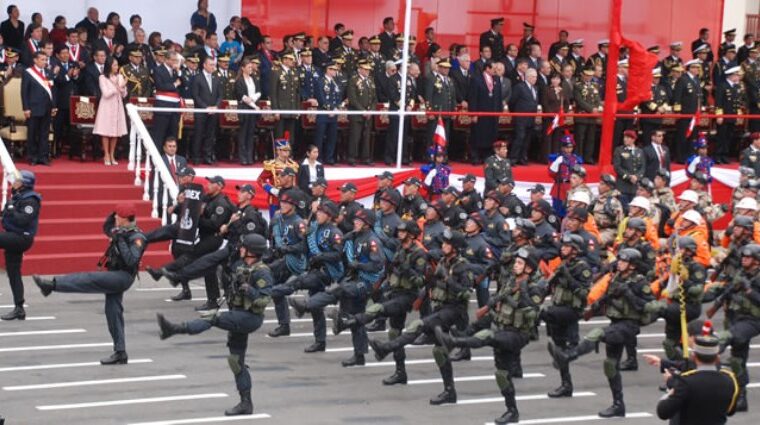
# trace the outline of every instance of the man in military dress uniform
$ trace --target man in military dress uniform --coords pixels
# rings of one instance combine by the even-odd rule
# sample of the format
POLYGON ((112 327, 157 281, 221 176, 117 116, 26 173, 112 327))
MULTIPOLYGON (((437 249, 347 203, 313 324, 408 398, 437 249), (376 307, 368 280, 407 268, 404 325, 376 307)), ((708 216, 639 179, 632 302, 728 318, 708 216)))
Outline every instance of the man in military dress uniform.
POLYGON ((149 70, 143 63, 143 53, 139 50, 134 50, 129 53, 129 63, 122 66, 120 72, 127 82, 127 92, 129 97, 150 97, 153 93, 153 88, 149 70))
MULTIPOLYGON (((587 68, 582 71, 581 79, 574 85, 573 94, 577 108, 577 112, 582 113, 593 113, 600 112, 602 107, 602 102, 600 92, 600 88, 593 80, 594 73, 593 68, 589 69, 587 68)), ((587 163, 591 164, 595 163, 596 139, 596 118, 583 118, 579 117, 574 119, 575 127, 574 131, 576 140, 578 145, 578 153, 587 163)))
POLYGON ((192 94, 191 85, 193 80, 201 71, 199 70, 200 58, 197 56, 190 56, 185 58, 184 64, 180 77, 182 83, 179 89, 181 98, 192 99, 192 94))
MULTIPOLYGON (((304 78, 311 78, 317 82, 312 84, 313 91, 312 96, 316 99, 319 110, 337 111, 342 101, 341 89, 336 81, 337 65, 332 61, 327 64, 323 75, 319 76, 314 70, 311 77, 305 69, 301 71, 304 78)), ((314 138, 314 144, 319 149, 320 155, 326 165, 334 165, 338 131, 337 115, 318 115, 316 119, 316 128, 314 138)), ((302 79, 302 97, 308 95, 309 82, 302 79)))
MULTIPOLYGON (((295 55, 289 51, 280 56, 281 63, 280 66, 272 70, 269 88, 270 94, 271 106, 273 110, 296 110, 300 109, 300 101, 299 97, 300 81, 295 66, 296 61, 295 55)), ((278 120, 275 127, 275 138, 286 138, 291 145, 294 145, 295 129, 297 122, 297 117, 294 115, 285 115, 275 114, 275 118, 278 120)))
POLYGON ((236 72, 229 69, 230 56, 223 55, 218 57, 217 63, 218 69, 214 72, 214 76, 218 78, 221 84, 222 99, 227 100, 236 100, 234 85, 235 87, 236 76, 236 72))
MULTIPOLYGON (((661 84, 661 68, 652 69, 652 84, 651 88, 652 98, 649 100, 640 104, 639 108, 643 113, 650 114, 663 114, 671 111, 670 102, 670 98, 668 90, 665 85, 661 84)), ((648 144, 652 139, 652 134, 662 126, 662 119, 658 118, 640 118, 639 123, 642 131, 641 140, 648 144)))
POLYGON ((502 32, 504 24, 504 17, 499 17, 490 20, 491 28, 480 35, 479 44, 479 49, 482 49, 483 46, 487 46, 491 48, 492 56, 492 60, 497 61, 501 61, 505 55, 504 48, 504 40, 502 32))
POLYGON ((592 70, 597 66, 602 66, 602 80, 604 80, 606 75, 609 45, 609 39, 603 39, 598 41, 597 45, 598 51, 590 56, 587 60, 585 67, 592 70))
POLYGON ((645 169, 645 164, 643 151, 639 148, 635 146, 636 134, 634 130, 625 130, 623 138, 623 145, 616 148, 613 154, 613 163, 614 169, 617 175, 617 188, 621 195, 621 200, 626 204, 630 202, 635 195, 638 181, 643 177, 645 169))
MULTIPOLYGON (((701 68, 699 60, 692 60, 686 63, 687 72, 678 79, 675 85, 673 96, 673 109, 674 113, 685 114, 695 114, 701 107, 704 103, 703 98, 703 94, 698 77, 701 68)), ((673 142, 675 146, 675 156, 676 162, 683 164, 687 157, 689 145, 686 134, 692 118, 682 118, 677 120, 676 125, 676 130, 673 142)))
MULTIPOLYGON (((449 77, 449 73, 451 66, 451 62, 447 59, 443 59, 437 63, 437 69, 432 76, 426 78, 425 91, 423 96, 427 103, 427 110, 431 112, 439 111, 448 112, 456 111, 456 89, 453 80, 449 77)), ((434 143, 433 138, 437 124, 437 117, 428 120, 425 139, 425 143, 429 146, 434 143)), ((451 132, 451 117, 442 117, 446 139, 449 140, 451 132)))
POLYGON ((732 28, 723 32, 725 40, 720 44, 719 49, 718 56, 723 56, 726 51, 732 48, 735 50, 736 48, 735 42, 736 32, 736 28, 732 28))
POLYGON ((493 144, 494 152, 495 154, 486 159, 484 168, 485 182, 485 192, 495 189, 498 185, 499 180, 506 178, 513 179, 511 164, 508 158, 507 142, 503 140, 498 140, 493 144))
POLYGON ((340 57, 344 59, 345 63, 343 67, 344 72, 349 76, 352 76, 357 67, 358 55, 356 51, 352 46, 352 43, 354 32, 353 30, 347 30, 341 34, 342 46, 333 50, 331 54, 333 58, 340 57))
POLYGON ((670 53, 662 62, 662 73, 663 77, 668 78, 672 70, 676 67, 683 64, 683 61, 680 56, 680 53, 682 49, 682 42, 678 41, 670 43, 670 53))
POLYGON ((760 176, 760 132, 754 132, 750 134, 751 145, 742 151, 740 157, 740 165, 743 167, 747 167, 753 170, 755 176, 760 176))
MULTIPOLYGON (((715 103, 715 113, 719 115, 722 114, 729 114, 731 115, 740 114, 746 111, 746 94, 745 89, 741 81, 741 67, 735 66, 724 71, 725 77, 721 80, 716 80, 715 103)), ((729 157, 737 144, 736 123, 736 119, 732 119, 716 118, 717 127, 716 146, 713 154, 716 164, 725 164, 729 163, 729 157)))
POLYGON ((567 58, 567 62, 573 66, 574 76, 579 78, 583 70, 585 63, 585 59, 582 55, 584 44, 584 39, 576 39, 570 43, 570 53, 567 58))
MULTIPOLYGON (((374 111, 377 104, 377 93, 374 80, 370 75, 372 66, 364 60, 358 66, 357 72, 350 80, 347 87, 348 109, 354 111, 374 111)), ((371 115, 349 115, 350 123, 348 157, 348 166, 355 166, 357 159, 366 165, 371 165, 370 139, 373 119, 371 115)))
POLYGON ((268 201, 270 218, 274 216, 274 212, 278 209, 278 203, 277 199, 281 186, 280 176, 284 169, 289 168, 295 173, 297 173, 298 167, 298 163, 291 159, 291 146, 287 139, 277 139, 275 142, 275 159, 264 161, 263 169, 257 180, 259 184, 268 194, 268 201))

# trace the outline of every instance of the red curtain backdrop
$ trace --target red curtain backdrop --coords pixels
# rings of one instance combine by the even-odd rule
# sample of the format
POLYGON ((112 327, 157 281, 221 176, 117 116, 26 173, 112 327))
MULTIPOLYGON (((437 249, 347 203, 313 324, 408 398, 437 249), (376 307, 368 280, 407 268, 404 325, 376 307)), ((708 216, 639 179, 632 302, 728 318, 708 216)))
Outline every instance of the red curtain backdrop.
MULTIPOLYGON (((412 32, 421 38, 425 27, 433 26, 438 34, 438 42, 446 49, 452 42, 464 43, 471 47, 471 53, 477 58, 478 35, 489 28, 489 20, 495 16, 505 16, 505 40, 517 43, 522 32, 522 21, 536 24, 536 35, 546 50, 557 37, 559 29, 569 30, 571 39, 582 38, 586 40, 585 57, 596 51, 596 41, 608 37, 610 0, 417 0, 413 2, 412 32)), ((404 2, 399 0, 242 0, 242 15, 248 17, 264 32, 273 36, 276 48, 280 49, 282 36, 303 30, 312 35, 333 35, 332 26, 341 21, 359 36, 379 33, 384 16, 393 16, 397 23, 403 23, 404 2)), ((683 58, 691 58, 690 43, 697 38, 699 29, 705 27, 711 29, 711 44, 715 50, 720 42, 722 13, 724 0, 623 0, 622 31, 626 38, 637 41, 646 46, 658 44, 664 47, 663 56, 667 54, 667 45, 676 40, 684 41, 683 58)))

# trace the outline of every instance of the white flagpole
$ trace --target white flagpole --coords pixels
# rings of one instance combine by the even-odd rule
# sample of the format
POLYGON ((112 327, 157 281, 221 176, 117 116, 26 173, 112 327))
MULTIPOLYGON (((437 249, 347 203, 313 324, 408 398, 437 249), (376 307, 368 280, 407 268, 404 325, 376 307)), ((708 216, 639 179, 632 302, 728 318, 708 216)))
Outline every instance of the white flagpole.
POLYGON ((398 112, 398 130, 397 149, 396 168, 400 170, 402 161, 406 105, 406 94, 409 53, 409 40, 411 29, 412 0, 405 0, 405 12, 403 33, 404 37, 401 68, 401 85, 400 100, 398 112))

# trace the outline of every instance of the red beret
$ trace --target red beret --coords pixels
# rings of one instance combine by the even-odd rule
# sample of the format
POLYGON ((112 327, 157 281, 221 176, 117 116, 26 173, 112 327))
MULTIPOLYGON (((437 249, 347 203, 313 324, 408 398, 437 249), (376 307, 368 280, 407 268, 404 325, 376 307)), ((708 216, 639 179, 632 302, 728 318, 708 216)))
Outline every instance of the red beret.
POLYGON ((503 140, 497 140, 492 144, 493 148, 498 148, 505 147, 507 146, 507 142, 503 140))
POLYGON ((136 216, 136 206, 132 203, 124 203, 116 206, 115 211, 118 216, 125 218, 136 216))
POLYGON ((750 138, 751 140, 760 139, 760 132, 753 132, 750 134, 750 138))
POLYGON ((636 131, 632 130, 627 130, 623 132, 624 137, 629 137, 634 139, 635 140, 637 139, 637 135, 636 131))

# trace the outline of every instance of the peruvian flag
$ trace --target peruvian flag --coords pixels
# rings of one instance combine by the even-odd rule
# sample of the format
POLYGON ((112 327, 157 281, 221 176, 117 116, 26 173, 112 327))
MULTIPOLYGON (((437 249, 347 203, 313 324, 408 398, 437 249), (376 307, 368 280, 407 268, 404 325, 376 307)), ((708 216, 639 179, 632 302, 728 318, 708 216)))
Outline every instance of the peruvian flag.
POLYGON ((433 141, 435 145, 440 147, 445 148, 447 144, 446 134, 445 133, 445 129, 442 118, 440 116, 438 119, 436 128, 433 137, 433 141))
POLYGON ((694 116, 692 117, 687 130, 686 135, 687 138, 691 137, 691 136, 696 125, 699 119, 700 109, 702 109, 698 107, 696 112, 694 116))
POLYGON ((555 130, 560 127, 563 120, 564 110, 562 105, 560 105, 560 109, 559 113, 555 115, 552 121, 550 126, 548 128, 546 134, 547 136, 551 135, 554 131, 555 130))

